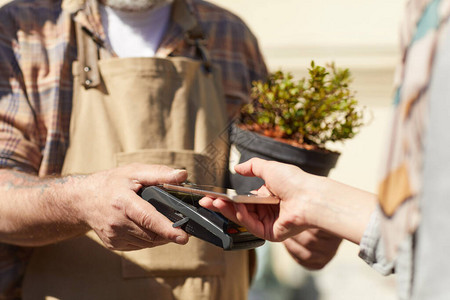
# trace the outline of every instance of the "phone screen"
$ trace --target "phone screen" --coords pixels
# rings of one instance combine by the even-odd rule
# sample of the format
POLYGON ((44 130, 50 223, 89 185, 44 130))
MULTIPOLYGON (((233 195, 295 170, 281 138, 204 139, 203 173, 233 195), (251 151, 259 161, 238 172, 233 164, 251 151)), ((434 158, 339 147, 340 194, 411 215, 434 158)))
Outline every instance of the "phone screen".
POLYGON ((214 186, 185 184, 179 185, 163 184, 163 187, 168 190, 178 191, 180 192, 189 193, 193 195, 203 196, 207 196, 213 198, 217 198, 229 201, 240 203, 269 204, 278 204, 280 200, 279 198, 273 195, 260 195, 249 193, 251 194, 237 194, 235 190, 214 186))

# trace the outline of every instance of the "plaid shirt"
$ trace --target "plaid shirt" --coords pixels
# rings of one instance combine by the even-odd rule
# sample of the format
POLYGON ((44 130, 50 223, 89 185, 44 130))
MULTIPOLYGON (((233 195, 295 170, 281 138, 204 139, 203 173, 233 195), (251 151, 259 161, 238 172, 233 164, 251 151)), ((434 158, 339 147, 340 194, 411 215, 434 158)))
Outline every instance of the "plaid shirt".
MULTIPOLYGON (((72 104, 72 83, 71 66, 77 55, 70 14, 61 9, 61 1, 53 0, 26 0, 12 2, 0 7, 0 167, 19 170, 42 176, 59 174, 69 142, 69 126, 72 104)), ((248 100, 252 81, 265 78, 267 71, 255 37, 238 17, 212 4, 196 0, 186 0, 199 21, 206 34, 206 45, 213 62, 221 66, 223 85, 228 106, 232 110, 248 100)), ((12 299, 19 296, 17 287, 29 252, 22 248, 0 244, 0 299, 12 299)), ((196 57, 193 47, 184 41, 184 33, 176 26, 171 26, 164 38, 156 55, 160 57, 175 56, 196 57)))

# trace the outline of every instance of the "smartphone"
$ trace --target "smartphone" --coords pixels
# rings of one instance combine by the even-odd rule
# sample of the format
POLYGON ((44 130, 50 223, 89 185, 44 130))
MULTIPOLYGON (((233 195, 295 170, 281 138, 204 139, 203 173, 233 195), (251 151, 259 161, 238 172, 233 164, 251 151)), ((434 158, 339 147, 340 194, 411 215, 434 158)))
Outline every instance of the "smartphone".
POLYGON ((251 193, 247 194, 237 194, 235 190, 220 187, 203 185, 189 184, 174 185, 170 184, 163 184, 162 186, 169 191, 173 191, 182 192, 188 194, 200 196, 207 196, 213 198, 217 198, 222 199, 228 201, 239 203, 260 204, 278 204, 280 200, 279 198, 273 195, 260 195, 251 193))

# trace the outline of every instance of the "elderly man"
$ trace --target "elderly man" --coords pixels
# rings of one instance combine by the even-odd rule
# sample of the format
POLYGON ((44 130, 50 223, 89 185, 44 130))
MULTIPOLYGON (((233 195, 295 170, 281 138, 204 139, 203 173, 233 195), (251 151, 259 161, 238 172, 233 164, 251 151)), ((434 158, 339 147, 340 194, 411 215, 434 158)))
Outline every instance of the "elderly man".
POLYGON ((52 297, 58 299, 246 299, 249 273, 247 251, 227 252, 197 239, 188 237, 182 230, 172 228, 170 222, 136 194, 142 186, 168 182, 178 182, 186 180, 186 172, 155 165, 160 164, 189 171, 189 180, 209 184, 222 184, 227 160, 226 134, 220 135, 240 104, 247 100, 251 81, 265 77, 266 69, 255 38, 240 19, 217 6, 201 1, 154 1, 69 1, 62 4, 58 1, 13 1, 3 6, 0 12, 0 175, 0 232, 2 267, 0 285, 5 298, 20 297, 16 289, 26 262, 23 292, 24 299, 52 297), (27 249, 18 246, 37 246, 29 258, 27 249))
POLYGON ((251 81, 266 77, 266 68, 255 38, 243 22, 231 13, 207 2, 195 0, 75 1, 21 0, 5 4, 0 10, 0 178, 0 282, 0 298, 21 298, 20 287, 23 278, 23 299, 246 299, 249 280, 249 256, 247 251, 227 252, 195 238, 189 239, 185 232, 171 227, 171 223, 136 194, 143 186, 186 180, 188 171, 190 182, 222 185, 227 164, 227 123, 248 98, 251 81))

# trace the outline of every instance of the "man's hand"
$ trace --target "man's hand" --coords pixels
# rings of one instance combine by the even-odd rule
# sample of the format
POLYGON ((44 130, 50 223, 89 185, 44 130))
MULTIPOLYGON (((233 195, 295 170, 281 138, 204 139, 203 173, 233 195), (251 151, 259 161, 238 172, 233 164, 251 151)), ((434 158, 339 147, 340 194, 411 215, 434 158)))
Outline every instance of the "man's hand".
POLYGON ((181 229, 171 227, 172 223, 151 205, 136 194, 142 187, 164 183, 180 183, 186 179, 187 173, 183 170, 175 170, 166 166, 133 164, 127 166, 84 176, 70 176, 59 178, 39 178, 35 176, 10 170, 0 170, 0 219, 0 242, 26 246, 38 246, 56 242, 82 234, 92 228, 107 248, 115 250, 133 250, 155 246, 171 242, 186 244, 189 236, 181 229))
POLYGON ((95 231, 107 248, 117 250, 133 250, 161 245, 170 242, 185 244, 188 240, 188 236, 183 230, 172 227, 172 223, 166 217, 161 214, 150 204, 136 194, 142 187, 164 183, 180 183, 186 179, 187 173, 183 170, 176 170, 160 165, 149 166, 138 164, 133 164, 127 166, 98 173, 86 177, 78 183, 81 189, 85 188, 85 192, 79 195, 78 209, 81 219, 95 231))
POLYGON ((287 250, 297 263, 310 270, 318 270, 323 268, 335 255, 342 239, 318 229, 308 229, 288 239, 283 242, 287 250))

